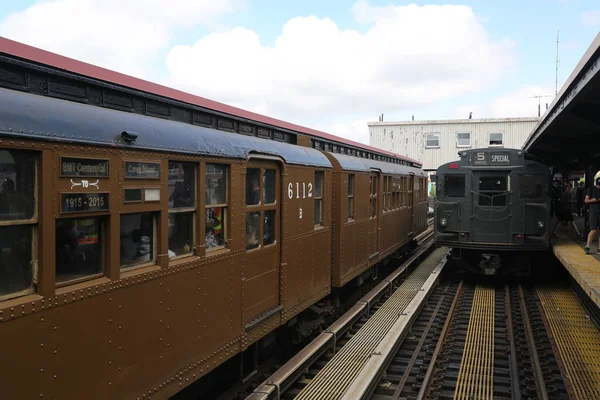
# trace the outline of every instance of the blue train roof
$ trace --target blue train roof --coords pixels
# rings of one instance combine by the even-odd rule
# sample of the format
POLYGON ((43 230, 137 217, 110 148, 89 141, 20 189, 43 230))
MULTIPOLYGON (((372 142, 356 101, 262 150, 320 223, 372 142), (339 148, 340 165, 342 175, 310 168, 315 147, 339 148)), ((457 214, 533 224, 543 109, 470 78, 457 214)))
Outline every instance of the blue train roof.
POLYGON ((232 158, 245 159, 252 154, 259 154, 279 156, 287 163, 292 164, 332 168, 331 164, 325 155, 315 149, 268 140, 177 122, 103 108, 0 88, 0 134, 20 137, 101 145, 121 148, 183 153, 232 158), (138 138, 130 144, 121 137, 124 131, 137 133, 138 138))
POLYGON ((426 176, 425 172, 420 169, 402 165, 389 163, 371 159, 359 158, 343 154, 335 153, 330 153, 340 164, 343 170, 348 171, 367 172, 373 169, 378 170, 385 174, 399 174, 406 175, 412 173, 418 176, 426 176))

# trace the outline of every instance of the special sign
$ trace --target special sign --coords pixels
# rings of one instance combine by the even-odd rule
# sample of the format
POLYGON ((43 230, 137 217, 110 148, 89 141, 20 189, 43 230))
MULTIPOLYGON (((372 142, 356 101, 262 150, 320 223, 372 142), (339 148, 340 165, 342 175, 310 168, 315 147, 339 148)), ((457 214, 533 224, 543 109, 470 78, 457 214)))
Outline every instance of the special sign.
POLYGON ((483 152, 477 152, 472 164, 477 165, 510 165, 510 153, 502 152, 487 153, 483 152))

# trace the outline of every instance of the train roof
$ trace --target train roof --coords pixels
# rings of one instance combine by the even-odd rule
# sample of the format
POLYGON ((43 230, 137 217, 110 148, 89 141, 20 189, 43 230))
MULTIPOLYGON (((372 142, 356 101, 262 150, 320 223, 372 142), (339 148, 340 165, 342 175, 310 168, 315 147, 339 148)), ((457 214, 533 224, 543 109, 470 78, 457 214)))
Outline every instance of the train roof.
POLYGON ((342 169, 346 171, 368 172, 374 169, 379 170, 385 174, 406 174, 413 173, 420 176, 425 176, 425 172, 419 169, 412 167, 378 161, 376 160, 359 158, 337 153, 331 153, 334 158, 339 162, 342 169))
POLYGON ((367 151, 386 158, 410 163, 419 167, 423 164, 416 160, 400 155, 323 132, 241 109, 137 78, 73 59, 4 38, 0 37, 0 53, 64 71, 91 78, 121 87, 127 88, 180 102, 240 118, 249 120, 285 130, 291 131, 324 140, 326 143, 313 143, 314 147, 328 149, 327 141, 348 146, 357 149, 367 151))
POLYGON ((107 146, 197 154, 209 156, 245 159, 252 154, 279 156, 287 163, 292 164, 331 168, 331 164, 325 155, 319 151, 308 147, 297 146, 193 125, 114 110, 4 89, 0 89, 0 132, 5 135, 35 137, 46 140, 75 142, 107 146), (130 144, 122 136, 123 131, 138 134, 137 140, 130 144))

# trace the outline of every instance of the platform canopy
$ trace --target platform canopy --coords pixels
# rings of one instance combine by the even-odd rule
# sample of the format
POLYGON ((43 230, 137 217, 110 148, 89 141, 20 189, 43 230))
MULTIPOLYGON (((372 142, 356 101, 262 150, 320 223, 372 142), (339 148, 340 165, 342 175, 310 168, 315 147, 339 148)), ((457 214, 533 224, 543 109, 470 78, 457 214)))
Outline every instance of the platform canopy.
POLYGON ((570 168, 580 168, 585 167, 592 162, 600 160, 600 34, 598 34, 547 110, 523 145, 523 149, 540 157, 546 162, 552 165, 570 168))

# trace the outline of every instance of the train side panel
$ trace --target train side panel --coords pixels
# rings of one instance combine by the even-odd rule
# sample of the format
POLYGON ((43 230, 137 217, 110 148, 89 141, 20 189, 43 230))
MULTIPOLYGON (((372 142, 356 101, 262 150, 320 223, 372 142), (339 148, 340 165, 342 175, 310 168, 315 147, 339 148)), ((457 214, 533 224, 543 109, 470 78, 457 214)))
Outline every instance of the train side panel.
POLYGON ((292 166, 287 166, 285 175, 283 193, 283 223, 282 228, 284 233, 282 258, 281 285, 281 294, 283 310, 282 323, 286 321, 330 293, 331 266, 332 202, 333 175, 329 169, 292 166))

